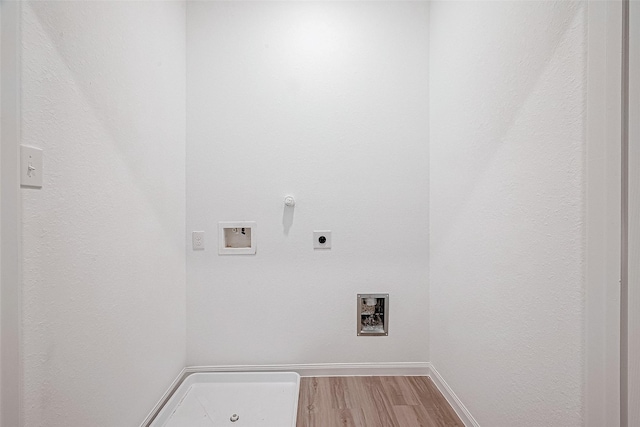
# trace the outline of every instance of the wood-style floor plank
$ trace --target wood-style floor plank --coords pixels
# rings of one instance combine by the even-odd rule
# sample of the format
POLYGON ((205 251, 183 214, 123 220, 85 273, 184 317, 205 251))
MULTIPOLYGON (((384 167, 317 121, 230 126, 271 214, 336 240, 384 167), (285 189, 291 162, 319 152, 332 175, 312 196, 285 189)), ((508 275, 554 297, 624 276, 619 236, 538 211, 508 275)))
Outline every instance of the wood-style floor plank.
POLYGON ((301 379, 298 412, 297 427, 464 427, 464 425, 435 386, 429 377, 310 377, 301 379))
POLYGON ((429 377, 407 377, 412 384, 414 390, 416 390, 423 407, 427 410, 431 418, 437 419, 440 424, 445 426, 456 425, 455 422, 461 422, 442 394, 440 392, 429 377), (422 378, 428 378, 427 382, 422 378))

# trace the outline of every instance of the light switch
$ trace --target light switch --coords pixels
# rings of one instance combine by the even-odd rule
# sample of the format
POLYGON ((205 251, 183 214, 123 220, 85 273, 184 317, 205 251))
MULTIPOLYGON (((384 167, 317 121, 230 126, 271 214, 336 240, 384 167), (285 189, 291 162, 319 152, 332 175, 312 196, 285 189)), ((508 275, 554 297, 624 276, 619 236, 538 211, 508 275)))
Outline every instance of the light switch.
POLYGON ((40 188, 42 187, 42 167, 43 163, 42 156, 42 149, 21 145, 21 185, 24 186, 40 188))

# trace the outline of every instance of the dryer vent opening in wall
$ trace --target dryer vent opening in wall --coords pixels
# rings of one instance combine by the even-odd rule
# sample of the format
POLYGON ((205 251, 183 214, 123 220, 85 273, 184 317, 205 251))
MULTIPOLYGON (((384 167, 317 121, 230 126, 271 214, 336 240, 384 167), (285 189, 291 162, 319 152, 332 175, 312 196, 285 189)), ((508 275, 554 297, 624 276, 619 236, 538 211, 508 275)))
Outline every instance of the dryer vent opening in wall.
POLYGON ((357 294, 357 335, 362 336, 366 335, 373 336, 388 336, 388 320, 389 294, 357 294))
POLYGON ((252 221, 237 221, 235 222, 219 222, 219 254, 229 255, 230 254, 243 255, 256 253, 256 223, 252 221))

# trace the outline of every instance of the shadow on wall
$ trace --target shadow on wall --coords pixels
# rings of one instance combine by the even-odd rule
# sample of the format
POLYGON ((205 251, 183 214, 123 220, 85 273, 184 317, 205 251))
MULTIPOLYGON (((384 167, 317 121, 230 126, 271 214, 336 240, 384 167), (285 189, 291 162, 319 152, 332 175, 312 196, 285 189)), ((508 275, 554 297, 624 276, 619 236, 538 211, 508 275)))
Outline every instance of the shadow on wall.
MULTIPOLYGON (((518 140, 508 134, 520 118, 524 105, 533 98, 535 90, 548 70, 568 32, 586 21, 586 5, 580 2, 454 2, 441 10, 437 1, 431 3, 431 59, 432 67, 430 93, 432 131, 430 144, 455 143, 451 139, 457 129, 462 129, 461 134, 474 136, 472 143, 465 142, 473 151, 460 156, 455 150, 444 150, 431 160, 431 171, 434 176, 455 175, 446 183, 451 193, 461 196, 447 202, 451 204, 450 215, 444 229, 437 236, 447 236, 447 228, 456 223, 456 218, 473 194, 485 171, 492 166, 492 161, 505 143, 518 144, 518 140), (450 106, 456 110, 438 114, 441 109, 438 102, 450 98, 464 101, 464 105, 450 106), (474 51, 455 49, 457 46, 476 46, 474 39, 487 41, 474 51), (440 34, 457 34, 456 38, 447 40, 438 38, 440 34), (522 16, 527 16, 531 25, 522 26, 522 16), (440 63, 441 57, 446 58, 446 63, 440 63), (455 123, 449 120, 456 116, 455 123), (441 133, 433 132, 438 127, 441 133), (500 25, 490 25, 493 21, 500 25)), ((436 249, 441 243, 436 236, 430 245, 436 249)), ((541 119, 538 125, 542 132, 547 124, 541 119)))
MULTIPOLYGON (((146 7, 135 2, 74 2, 71 8, 67 2, 45 1, 41 2, 25 2, 24 6, 30 13, 23 13, 23 19, 36 18, 38 22, 28 24, 46 33, 52 47, 57 51, 56 58, 66 66, 68 74, 54 74, 38 63, 24 63, 23 67, 33 69, 44 68, 38 79, 38 95, 45 106, 40 113, 48 117, 55 114, 55 125, 69 126, 68 121, 80 118, 65 116, 76 107, 89 108, 84 117, 90 117, 96 123, 82 123, 87 128, 96 129, 89 134, 69 135, 61 148, 94 155, 101 151, 119 155, 119 164, 125 165, 128 176, 122 176, 122 170, 113 170, 113 176, 94 181, 89 197, 94 198, 103 193, 102 206, 107 209, 111 203, 118 203, 120 197, 108 182, 135 184, 138 200, 146 202, 145 207, 157 214, 159 222, 166 222, 168 211, 158 211, 158 203, 153 201, 164 194, 175 191, 176 183, 168 178, 162 165, 151 165, 149 147, 156 145, 156 149, 166 141, 184 146, 184 134, 179 134, 174 130, 180 126, 184 129, 185 114, 175 116, 174 111, 185 104, 185 63, 176 64, 174 52, 184 50, 184 29, 166 21, 162 8, 146 7), (166 22, 162 27, 164 31, 174 31, 177 37, 163 36, 175 45, 144 43, 161 24, 146 27, 137 18, 143 12, 149 21, 166 22), (66 87, 69 96, 53 96, 47 91, 56 86, 66 87), (162 94, 157 93, 157 84, 160 79, 167 90, 162 94), (176 107, 168 111, 166 107, 169 99, 176 107), (85 102, 77 101, 80 94, 85 102), (146 86, 139 82, 150 81, 146 86)), ((75 164, 77 172, 90 176, 103 165, 75 164)), ((47 155, 48 160, 64 164, 64 152, 58 151, 47 155)), ((71 198, 83 194, 66 194, 71 198)))
POLYGON ((295 207, 293 206, 284 206, 283 211, 283 216, 282 220, 283 228, 283 233, 285 236, 289 235, 289 232, 293 224, 295 207))
POLYGON ((185 71, 184 54, 185 24, 184 5, 179 2, 74 2, 38 1, 22 2, 22 137, 25 144, 37 144, 46 150, 43 191, 23 191, 23 287, 24 417, 27 425, 68 425, 71 418, 76 425, 133 425, 145 415, 185 360, 185 193, 185 71))

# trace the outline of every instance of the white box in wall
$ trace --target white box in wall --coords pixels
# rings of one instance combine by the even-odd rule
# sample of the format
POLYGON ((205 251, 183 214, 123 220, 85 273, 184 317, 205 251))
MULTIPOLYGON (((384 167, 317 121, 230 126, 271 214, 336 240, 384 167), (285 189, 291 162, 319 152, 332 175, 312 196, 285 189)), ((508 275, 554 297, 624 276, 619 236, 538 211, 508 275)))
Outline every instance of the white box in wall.
POLYGON ((357 336, 388 336, 388 321, 389 299, 389 293, 383 294, 357 294, 357 336))
POLYGON ((256 222, 252 221, 227 221, 223 222, 219 222, 219 255, 244 255, 256 253, 256 222))

